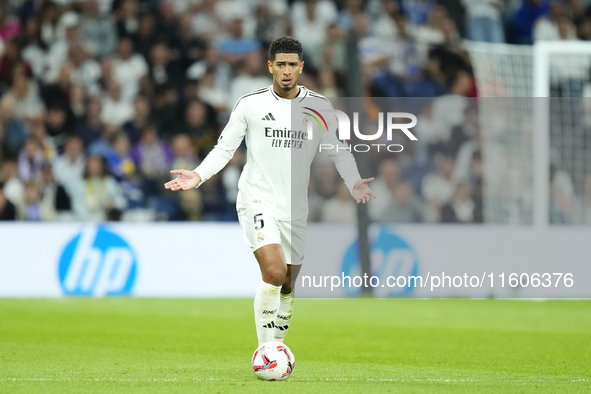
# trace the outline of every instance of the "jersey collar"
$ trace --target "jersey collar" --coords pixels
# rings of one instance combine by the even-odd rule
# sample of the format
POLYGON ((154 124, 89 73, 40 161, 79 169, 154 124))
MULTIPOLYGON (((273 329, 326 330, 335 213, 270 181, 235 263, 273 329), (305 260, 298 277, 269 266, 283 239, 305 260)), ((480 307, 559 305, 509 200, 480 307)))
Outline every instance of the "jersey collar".
POLYGON ((297 100, 301 101, 308 96, 309 92, 309 91, 306 87, 299 85, 298 86, 299 90, 298 95, 291 100, 282 98, 282 97, 276 94, 273 88, 273 85, 269 85, 269 89, 273 96, 279 101, 290 102, 293 100, 297 100))

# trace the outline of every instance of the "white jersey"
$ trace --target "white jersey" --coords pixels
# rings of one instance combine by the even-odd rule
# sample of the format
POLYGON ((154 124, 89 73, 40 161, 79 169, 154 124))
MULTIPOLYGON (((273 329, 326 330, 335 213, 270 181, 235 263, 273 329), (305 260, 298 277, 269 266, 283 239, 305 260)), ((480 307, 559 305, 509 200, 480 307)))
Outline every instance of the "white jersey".
POLYGON ((319 149, 319 144, 329 144, 340 149, 330 149, 328 156, 335 162, 337 169, 351 191, 356 181, 361 179, 353 156, 346 144, 338 140, 336 135, 337 121, 335 116, 320 117, 322 122, 304 114, 311 112, 310 105, 332 108, 330 102, 325 98, 301 86, 298 96, 291 100, 283 99, 275 93, 272 85, 241 97, 234 108, 228 123, 222 132, 215 147, 194 171, 203 179, 198 186, 218 172, 226 165, 245 137, 247 148, 247 161, 239 181, 239 193, 237 199, 237 209, 244 208, 250 202, 263 203, 277 220, 289 221, 308 218, 308 201, 307 197, 311 163, 319 149), (308 138, 308 121, 313 123, 313 138, 308 138))

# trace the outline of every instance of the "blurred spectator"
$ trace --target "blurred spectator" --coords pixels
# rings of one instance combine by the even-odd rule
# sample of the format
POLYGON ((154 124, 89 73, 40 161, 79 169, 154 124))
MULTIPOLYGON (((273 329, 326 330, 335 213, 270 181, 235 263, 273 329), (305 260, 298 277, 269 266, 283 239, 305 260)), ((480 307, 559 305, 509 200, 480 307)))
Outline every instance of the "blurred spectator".
POLYGON ((79 85, 71 85, 69 92, 69 108, 72 115, 76 122, 79 123, 81 119, 85 118, 86 110, 86 94, 83 86, 79 85))
POLYGON ((464 71, 457 71, 450 79, 450 94, 438 97, 433 100, 433 116, 441 125, 440 137, 444 140, 448 140, 454 127, 461 124, 464 119, 464 112, 469 104, 469 101, 466 96, 470 88, 470 78, 468 73, 464 71))
POLYGON ((98 0, 83 0, 83 16, 81 20, 81 35, 82 41, 87 49, 91 53, 99 58, 109 55, 114 50, 116 43, 116 34, 115 25, 108 14, 100 12, 98 0))
POLYGON ((115 0, 97 0, 97 1, 99 5, 99 13, 102 14, 106 14, 111 12, 113 3, 117 1, 115 0))
POLYGON ((95 220, 100 221, 105 220, 109 211, 114 210, 122 211, 127 205, 125 195, 122 189, 114 178, 106 172, 106 165, 101 157, 97 156, 90 156, 87 162, 84 171, 84 178, 82 182, 77 182, 72 193, 72 197, 75 211, 80 219, 85 220, 95 220))
POLYGON ((133 119, 125 123, 123 127, 129 137, 131 142, 135 144, 139 141, 141 130, 152 123, 152 115, 150 102, 146 96, 138 95, 133 102, 134 114, 133 119))
POLYGON ((22 202, 24 195, 24 184, 18 177, 17 162, 11 159, 6 159, 2 164, 0 173, 2 176, 1 180, 4 184, 4 194, 7 199, 13 204, 17 207, 22 202))
POLYGON ((71 197, 64 187, 54 179, 52 166, 49 162, 45 162, 42 166, 42 176, 39 185, 42 203, 52 207, 58 213, 70 212, 72 209, 71 197))
POLYGON ((34 138, 39 145, 41 150, 43 154, 44 159, 48 161, 52 161, 56 157, 57 153, 57 149, 53 140, 47 133, 46 128, 44 123, 39 122, 32 124, 32 138, 34 138))
POLYGON ((373 221, 379 221, 381 216, 385 210, 392 202, 392 190, 396 188, 401 181, 402 181, 400 165, 396 159, 390 158, 379 162, 377 175, 375 181, 371 183, 371 189, 378 195, 378 199, 373 200, 368 206, 368 210, 370 217, 373 221))
POLYGON ((330 69, 341 72, 345 71, 347 67, 345 41, 346 36, 344 31, 338 28, 336 24, 332 24, 327 27, 326 34, 326 38, 322 46, 321 44, 319 58, 313 63, 318 68, 330 69))
POLYGON ((170 51, 165 43, 158 43, 152 47, 150 61, 151 59, 149 75, 151 81, 154 86, 160 86, 167 83, 172 85, 178 89, 181 87, 184 81, 184 73, 180 68, 176 62, 172 62, 170 51))
POLYGON ((28 63, 23 60, 19 43, 15 39, 2 44, 0 39, 0 88, 5 89, 10 86, 11 80, 14 76, 18 74, 31 75, 32 70, 28 63))
POLYGON ((543 0, 522 0, 522 4, 513 17, 513 24, 515 31, 514 36, 515 34, 514 41, 518 44, 531 44, 533 41, 533 34, 534 26, 539 17, 542 17, 548 15, 549 11, 548 3, 543 0))
POLYGON ((564 16, 564 12, 561 1, 551 1, 548 6, 548 14, 540 17, 535 23, 533 34, 533 41, 546 40, 557 40, 560 38, 559 29, 559 22, 564 16))
POLYGON ((327 27, 332 24, 337 22, 338 15, 336 6, 333 2, 325 0, 299 0, 293 3, 291 17, 293 28, 293 36, 300 41, 304 49, 305 58, 310 60, 313 65, 318 66, 320 50, 325 39, 327 27))
POLYGON ((219 173, 211 178, 200 187, 203 218, 205 220, 225 220, 228 212, 226 207, 228 207, 225 190, 221 181, 221 175, 219 173))
POLYGON ((26 182, 33 180, 36 181, 40 180, 41 176, 41 168, 45 158, 42 150, 38 142, 35 138, 32 137, 27 140, 23 149, 20 153, 18 159, 18 174, 20 179, 26 182))
POLYGON ((155 43, 157 42, 156 25, 155 17, 151 14, 142 14, 139 19, 138 30, 133 36, 124 35, 119 38, 127 37, 132 38, 135 49, 144 59, 149 58, 150 50, 155 43))
POLYGON ((44 80, 48 65, 48 46, 46 42, 44 42, 41 36, 41 31, 40 20, 37 18, 31 17, 26 20, 24 32, 20 40, 20 45, 22 48, 21 55, 23 59, 31 67, 34 77, 40 80, 44 80))
POLYGON ((42 201, 38 185, 36 181, 28 181, 24 187, 24 200, 17 207, 17 216, 19 220, 30 221, 46 221, 54 219, 55 215, 55 208, 47 202, 42 201))
MULTIPOLYGON (((170 168, 183 168, 192 169, 196 168, 199 163, 195 150, 189 137, 185 134, 178 134, 172 141, 172 150, 174 157, 174 161, 170 168)), ((183 193, 175 193, 174 196, 179 200, 180 206, 180 220, 201 220, 201 212, 202 208, 201 195, 199 189, 193 189, 183 193)))
POLYGON ((285 17, 287 9, 285 1, 275 1, 273 2, 260 2, 255 9, 256 21, 255 35, 257 39, 262 45, 263 48, 267 48, 275 38, 285 35, 288 22, 285 17))
POLYGON ((185 14, 180 16, 179 22, 176 28, 176 34, 170 38, 167 44, 171 54, 170 53, 171 58, 176 64, 179 69, 178 72, 181 74, 173 76, 184 78, 186 72, 190 65, 203 58, 206 46, 206 42, 198 37, 194 36, 192 32, 192 14, 185 14))
MULTIPOLYGON (((466 30, 465 23, 466 17, 465 8, 462 0, 437 0, 437 4, 441 7, 445 9, 448 16, 454 23, 458 30, 458 31, 463 32, 466 30)), ((513 2, 521 0, 510 0, 513 2)), ((506 2, 503 0, 504 4, 506 2)))
POLYGON ((501 43, 505 41, 504 32, 502 21, 501 12, 503 5, 502 0, 463 0, 466 11, 467 38, 473 41, 478 41, 496 43, 501 43))
MULTIPOLYGON (((139 93, 142 81, 147 77, 148 70, 148 66, 143 56, 139 54, 135 54, 132 41, 128 37, 124 37, 119 40, 117 48, 117 56, 112 60, 113 76, 120 85, 121 91, 120 99, 128 102, 132 102, 134 97, 139 93)), ((109 83, 109 88, 112 86, 109 83)))
POLYGON ((71 136, 64 146, 64 151, 62 155, 55 159, 53 169, 53 173, 56 181, 64 186, 71 194, 76 184, 82 181, 84 169, 86 162, 84 151, 84 147, 80 138, 71 136))
POLYGON ((358 18, 363 16, 364 0, 345 0, 344 4, 344 8, 340 12, 338 18, 338 27, 343 30, 346 31, 353 29, 356 26, 358 18))
POLYGON ((244 19, 238 15, 232 19, 227 27, 227 29, 229 36, 221 41, 218 48, 222 59, 231 66, 237 68, 241 66, 242 61, 248 57, 251 53, 260 50, 260 43, 254 39, 244 37, 244 19))
POLYGON ((123 132, 118 132, 114 137, 110 151, 105 157, 112 173, 118 181, 132 181, 137 173, 137 169, 134 161, 131 155, 131 146, 128 135, 123 132))
POLYGON ((215 38, 219 30, 223 23, 216 8, 216 0, 204 0, 193 18, 192 27, 193 34, 202 37, 207 40, 211 40, 215 38))
POLYGON ((199 160, 195 150, 189 137, 187 134, 178 134, 172 141, 171 146, 174 158, 173 164, 170 166, 173 168, 186 168, 193 169, 197 167, 199 163, 199 160))
POLYGON ((462 182, 457 186, 452 200, 441 208, 441 222, 446 223, 472 223, 474 220, 474 216, 475 204, 471 197, 471 193, 470 186, 466 183, 462 182))
POLYGON ((174 2, 179 0, 163 0, 159 2, 158 16, 158 20, 156 26, 156 38, 161 41, 168 42, 172 38, 175 33, 178 22, 177 16, 175 10, 174 2))
POLYGON ((321 219, 323 222, 338 223, 355 223, 357 216, 357 210, 355 202, 351 197, 350 191, 344 183, 340 183, 336 195, 325 202, 322 209, 321 219))
POLYGON ((169 140, 175 135, 183 130, 182 127, 184 119, 182 114, 183 110, 182 101, 180 97, 180 93, 171 84, 164 84, 156 89, 153 110, 153 116, 154 122, 160 126, 161 130, 161 134, 164 139, 169 140))
POLYGON ((337 180, 338 174, 331 162, 322 161, 313 167, 311 172, 315 175, 312 179, 314 183, 314 189, 321 198, 326 199, 332 198, 337 192, 338 183, 337 180))
POLYGON ((40 11, 40 36, 43 46, 50 47, 58 38, 58 23, 60 19, 61 13, 58 5, 52 1, 44 1, 40 11))
POLYGON ((228 107, 233 107, 238 100, 244 95, 271 84, 273 80, 269 77, 268 70, 263 76, 263 60, 260 51, 253 51, 244 60, 244 62, 238 71, 236 78, 232 81, 228 103, 228 107))
POLYGON ((447 10, 443 7, 439 5, 434 5, 431 9, 427 22, 415 28, 414 34, 418 42, 422 43, 424 45, 439 45, 445 43, 445 37, 444 33, 446 24, 450 21, 447 14, 447 10))
POLYGON ((426 165, 432 157, 433 158, 437 154, 445 151, 445 147, 449 134, 441 123, 440 119, 435 117, 433 111, 433 106, 432 102, 428 102, 423 107, 417 118, 417 124, 413 131, 415 132, 418 139, 417 144, 417 156, 416 158, 417 164, 426 165))
POLYGON ((452 177, 454 166, 454 159, 450 155, 440 160, 439 168, 437 173, 432 173, 428 174, 423 178, 421 187, 422 193, 429 205, 428 220, 434 222, 439 221, 440 215, 440 210, 442 206, 450 201, 456 189, 456 182, 452 177))
POLYGON ((138 4, 137 0, 122 0, 120 3, 118 8, 115 13, 116 21, 117 35, 120 37, 130 37, 134 35, 138 30, 139 23, 138 12, 138 4))
POLYGON ((229 108, 233 108, 235 103, 228 104, 231 102, 227 98, 227 93, 218 86, 216 86, 216 74, 215 69, 211 68, 204 70, 202 77, 194 82, 198 91, 192 95, 187 95, 188 98, 198 98, 205 103, 210 105, 220 112, 226 112, 229 108))
POLYGON ((168 177, 167 175, 173 163, 173 155, 168 145, 159 139, 156 129, 152 126, 148 125, 141 131, 141 139, 133 148, 130 155, 142 175, 149 179, 160 180, 168 177))
POLYGON ((45 125, 47 132, 58 146, 62 146, 69 136, 72 136, 75 131, 75 125, 73 117, 68 107, 57 105, 48 109, 45 119, 45 125))
POLYGON ((39 95, 39 91, 37 85, 24 74, 18 74, 14 76, 12 85, 8 95, 13 99, 14 107, 14 114, 17 118, 29 121, 39 121, 43 117, 45 109, 44 104, 39 95))
POLYGON ((431 9, 434 4, 434 0, 400 0, 402 13, 406 16, 413 25, 418 26, 425 24, 428 22, 431 9))
POLYGON ((373 34, 384 40, 392 40, 396 38, 399 30, 396 23, 396 18, 401 17, 400 8, 400 3, 395 0, 385 0, 383 3, 384 11, 379 18, 373 27, 373 34))
POLYGON ((21 32, 20 24, 17 18, 6 14, 6 10, 5 5, 0 5, 0 37, 5 43, 19 36, 21 32))
POLYGON ((70 81, 74 84, 80 85, 84 87, 86 92, 92 94, 96 94, 99 88, 97 84, 101 76, 101 72, 102 72, 100 64, 92 58, 88 57, 82 45, 76 44, 69 47, 69 57, 68 64, 71 68, 70 81))
POLYGON ((103 123, 101 118, 102 110, 102 100, 96 96, 88 98, 86 105, 85 116, 78 121, 77 135, 82 139, 85 147, 87 147, 93 142, 100 139, 103 129, 103 123))
POLYGON ((15 158, 21 150, 29 133, 28 127, 22 120, 15 117, 14 105, 15 101, 13 96, 9 95, 5 95, 0 100, 0 119, 3 137, 1 146, 6 156, 11 156, 15 158))
POLYGON ((63 14, 59 19, 58 25, 56 27, 55 35, 52 39, 47 56, 47 61, 46 63, 48 67, 45 74, 45 83, 55 83, 58 79, 63 68, 67 61, 70 47, 80 43, 80 19, 77 13, 69 11, 63 14))
POLYGON ((212 110, 203 103, 194 99, 188 105, 186 110, 185 119, 184 132, 188 134, 192 140, 195 147, 200 157, 205 157, 216 143, 218 136, 217 125, 215 119, 208 115, 212 110))
POLYGON ((134 114, 133 103, 123 98, 122 89, 121 85, 115 80, 110 82, 108 89, 108 95, 103 98, 102 105, 101 121, 106 124, 121 126, 132 119, 134 114))
POLYGON ((16 208, 14 204, 9 200, 7 198, 4 191, 4 185, 2 181, 0 181, 0 221, 12 221, 16 220, 16 208))
POLYGON ((408 78, 414 77, 419 71, 419 67, 422 62, 422 56, 421 49, 416 40, 415 33, 413 28, 408 21, 405 16, 401 14, 396 14, 394 20, 396 31, 395 38, 388 54, 388 67, 391 74, 399 77, 408 78))
POLYGON ((471 106, 467 106, 463 112, 463 121, 452 128, 446 150, 449 155, 456 157, 463 144, 474 139, 478 132, 478 116, 475 108, 471 106))
MULTIPOLYGON (((413 189, 411 184, 405 181, 396 184, 388 191, 390 203, 383 210, 377 218, 377 222, 388 223, 419 223, 423 221, 423 209, 420 203, 413 194, 413 189)), ((378 197, 386 196, 388 194, 382 194, 378 197)))
POLYGON ((336 83, 335 73, 331 70, 327 68, 323 68, 319 70, 318 81, 319 85, 316 92, 326 97, 340 97, 341 95, 336 83))

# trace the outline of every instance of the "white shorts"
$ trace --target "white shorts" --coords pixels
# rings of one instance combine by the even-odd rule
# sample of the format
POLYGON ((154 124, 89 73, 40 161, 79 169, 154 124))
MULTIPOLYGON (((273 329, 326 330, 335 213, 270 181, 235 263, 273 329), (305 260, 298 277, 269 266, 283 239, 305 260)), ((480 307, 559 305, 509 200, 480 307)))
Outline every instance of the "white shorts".
POLYGON ((279 244, 283 251, 287 265, 301 265, 304 256, 306 225, 306 220, 302 219, 294 221, 283 221, 277 220, 271 215, 263 204, 251 202, 247 207, 242 207, 237 211, 240 224, 242 228, 244 237, 247 244, 253 252, 263 246, 270 244, 279 244))

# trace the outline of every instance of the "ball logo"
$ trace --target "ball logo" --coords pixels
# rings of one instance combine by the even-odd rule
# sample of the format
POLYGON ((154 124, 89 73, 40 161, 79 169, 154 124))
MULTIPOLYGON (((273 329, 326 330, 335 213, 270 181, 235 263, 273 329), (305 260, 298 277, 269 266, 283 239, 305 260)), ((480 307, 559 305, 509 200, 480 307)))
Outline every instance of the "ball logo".
MULTIPOLYGON (((377 276, 380 280, 380 284, 385 284, 389 276, 399 277, 400 276, 417 276, 419 271, 419 263, 417 254, 413 247, 404 239, 398 235, 392 232, 386 227, 380 227, 377 236, 370 240, 370 249, 372 265, 371 270, 373 275, 377 276)), ((356 240, 347 250, 343 259, 342 268, 344 275, 363 275, 358 257, 358 244, 356 240)), ((379 286, 372 289, 375 297, 384 297, 407 296, 413 293, 416 288, 414 283, 407 281, 404 287, 379 286)), ((345 292, 350 296, 358 296, 361 292, 363 288, 349 288, 345 287, 345 292)))
POLYGON ((59 278, 64 294, 75 296, 120 296, 130 294, 136 279, 137 271, 137 259, 135 251, 123 238, 105 226, 99 226, 86 229, 77 235, 66 245, 59 262, 59 278))

